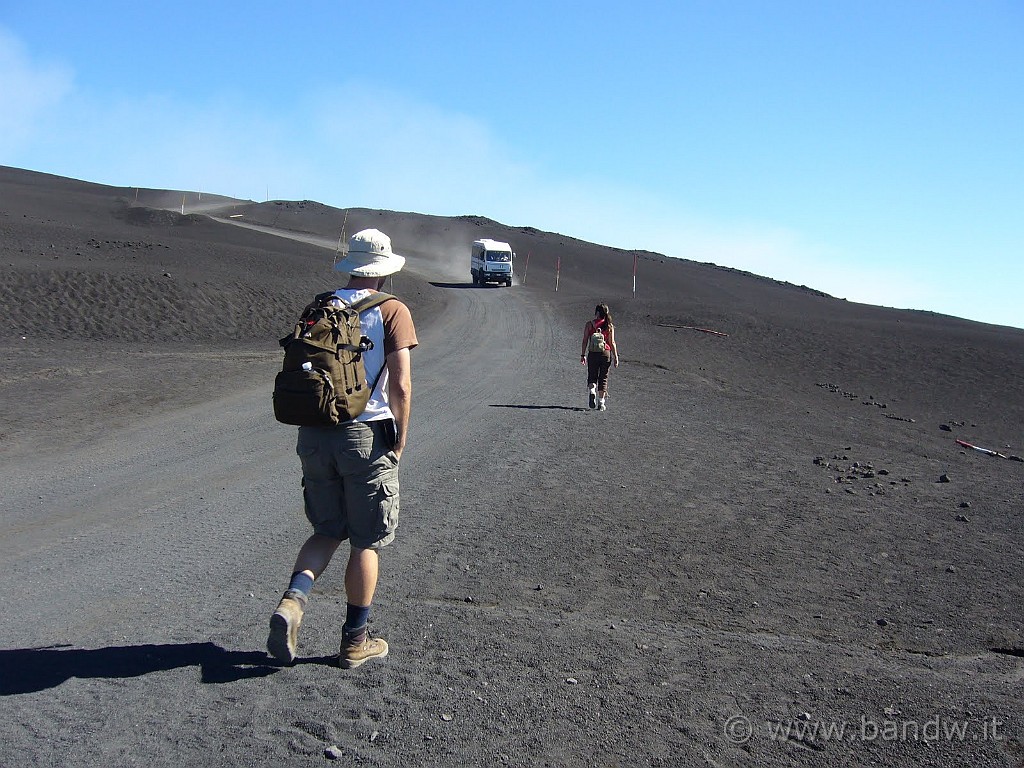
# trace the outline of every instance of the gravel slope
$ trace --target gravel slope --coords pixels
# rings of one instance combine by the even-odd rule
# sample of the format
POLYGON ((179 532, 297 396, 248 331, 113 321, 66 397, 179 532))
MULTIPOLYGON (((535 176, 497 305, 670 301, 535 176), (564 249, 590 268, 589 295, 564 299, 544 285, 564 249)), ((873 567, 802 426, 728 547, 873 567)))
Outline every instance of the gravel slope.
POLYGON ((253 204, 223 200, 207 212, 244 211, 246 220, 287 236, 123 206, 133 193, 2 168, 2 306, 10 333, 0 342, 4 418, 0 457, 0 583, 12 609, 0 650, 0 765, 151 766, 323 765, 333 745, 346 765, 1016 766, 1022 764, 1024 464, 957 449, 955 436, 1020 455, 1024 432, 1023 331, 855 305, 735 272, 642 254, 640 296, 632 297, 619 279, 632 255, 525 228, 392 212, 350 211, 347 231, 378 222, 411 261, 393 287, 413 308, 422 344, 414 353, 414 410, 398 540, 386 551, 372 625, 392 643, 389 658, 347 674, 332 666, 344 610, 342 568, 335 564, 318 583, 294 668, 278 668, 262 653, 268 619, 305 534, 293 430, 273 422, 268 391, 280 359, 274 342, 310 294, 325 287, 340 213, 314 203, 253 204), (578 351, 582 326, 597 299, 609 300, 619 322, 623 364, 613 372, 607 413, 588 412, 578 351), (532 253, 527 281, 511 289, 472 289, 458 250, 485 229, 532 253), (173 333, 149 319, 180 317, 173 333), (562 255, 559 291, 554 291, 554 255, 562 255))

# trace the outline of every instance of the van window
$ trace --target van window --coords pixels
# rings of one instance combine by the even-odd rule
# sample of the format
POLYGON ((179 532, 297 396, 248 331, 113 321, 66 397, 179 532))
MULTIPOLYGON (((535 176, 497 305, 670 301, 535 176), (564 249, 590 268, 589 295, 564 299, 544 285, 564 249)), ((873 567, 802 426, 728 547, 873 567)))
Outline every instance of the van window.
POLYGON ((511 261, 511 254, 503 251, 486 251, 486 260, 494 262, 507 262, 511 261))

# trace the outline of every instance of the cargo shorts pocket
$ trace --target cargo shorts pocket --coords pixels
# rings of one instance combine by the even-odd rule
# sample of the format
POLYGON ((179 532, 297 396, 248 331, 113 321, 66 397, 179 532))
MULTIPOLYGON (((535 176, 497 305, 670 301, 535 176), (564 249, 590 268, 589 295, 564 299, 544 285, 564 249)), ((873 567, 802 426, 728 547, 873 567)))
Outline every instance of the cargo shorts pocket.
POLYGON ((379 492, 379 503, 378 534, 393 535, 394 531, 397 526, 399 513, 399 485, 397 472, 382 480, 379 492))
POLYGON ((296 450, 304 475, 323 475, 325 462, 316 433, 308 429, 300 429, 296 444, 296 450))

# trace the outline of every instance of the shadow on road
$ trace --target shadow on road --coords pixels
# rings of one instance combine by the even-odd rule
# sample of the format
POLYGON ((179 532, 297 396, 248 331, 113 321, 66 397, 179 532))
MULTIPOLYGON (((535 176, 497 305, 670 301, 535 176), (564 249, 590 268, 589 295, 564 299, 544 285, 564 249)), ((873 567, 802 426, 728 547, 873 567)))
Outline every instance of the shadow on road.
POLYGON ((440 282, 432 281, 428 283, 433 287, 459 289, 472 289, 489 290, 503 288, 507 287, 500 284, 493 284, 489 283, 480 285, 476 285, 471 282, 467 283, 445 282, 440 282))
POLYGON ((588 409, 581 407, 574 407, 558 405, 529 405, 507 404, 489 404, 489 407, 500 408, 526 409, 535 410, 542 410, 546 409, 553 410, 582 411, 587 411, 588 409))
POLYGON ((43 648, 0 650, 0 669, 4 670, 0 680, 0 696, 30 693, 56 687, 71 678, 123 678, 140 676, 150 673, 192 666, 201 666, 203 683, 226 683, 248 678, 264 677, 278 671, 281 667, 263 652, 245 651, 227 651, 212 642, 175 644, 122 646, 93 649, 80 649, 69 646, 52 646, 43 648))
POLYGON ((431 281, 429 284, 434 287, 460 289, 474 289, 478 287, 471 282, 467 283, 441 282, 437 282, 431 281))

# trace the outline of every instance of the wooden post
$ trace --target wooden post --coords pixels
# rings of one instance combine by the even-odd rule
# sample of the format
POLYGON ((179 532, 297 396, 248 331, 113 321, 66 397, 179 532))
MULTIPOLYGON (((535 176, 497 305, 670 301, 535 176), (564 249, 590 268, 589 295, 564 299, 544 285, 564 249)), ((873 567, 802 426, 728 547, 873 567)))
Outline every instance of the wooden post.
POLYGON ((336 265, 341 252, 341 248, 345 233, 347 222, 348 211, 346 208, 338 243, 336 249, 334 263, 336 265))

